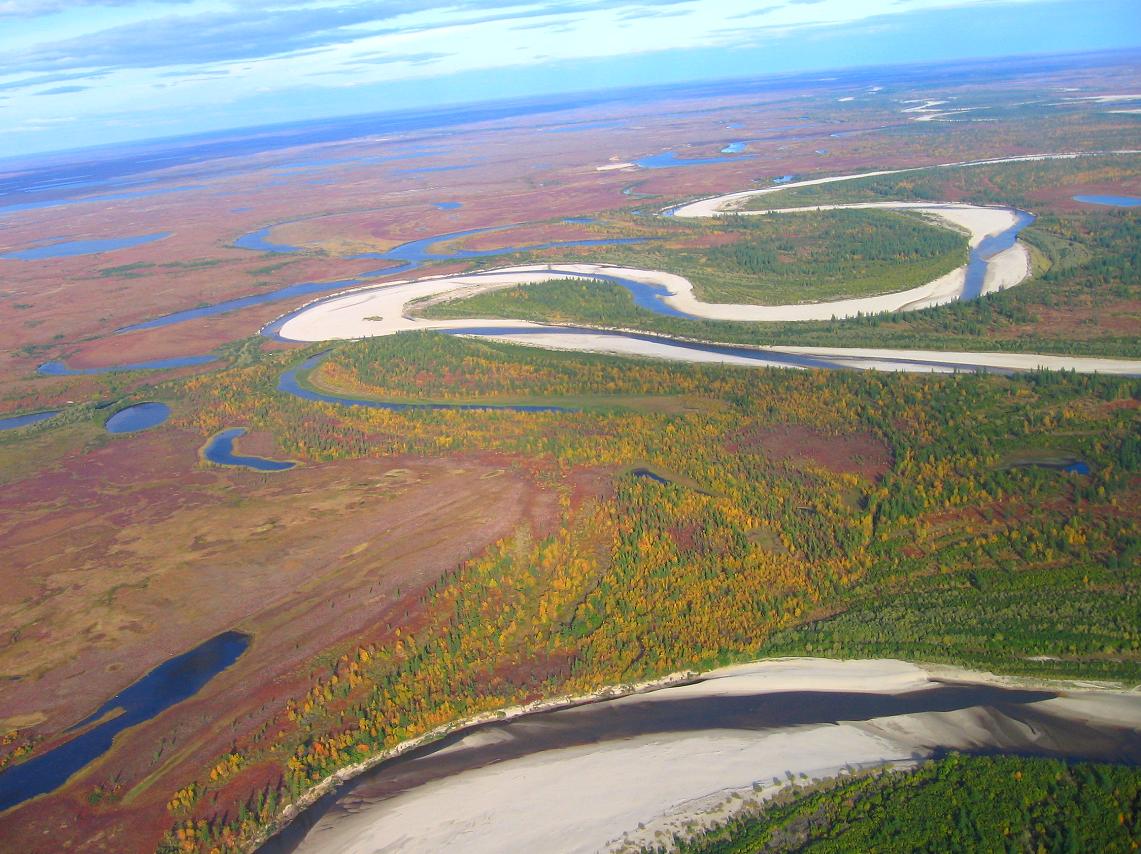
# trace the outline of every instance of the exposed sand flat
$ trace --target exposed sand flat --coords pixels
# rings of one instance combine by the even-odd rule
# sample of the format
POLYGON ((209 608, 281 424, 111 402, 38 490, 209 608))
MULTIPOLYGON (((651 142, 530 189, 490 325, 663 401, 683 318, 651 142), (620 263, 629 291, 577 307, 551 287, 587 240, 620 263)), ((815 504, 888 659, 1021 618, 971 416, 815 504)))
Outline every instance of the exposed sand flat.
POLYGON ((1141 361, 1133 360, 1019 353, 931 351, 921 350, 891 350, 867 348, 844 348, 775 346, 767 349, 777 352, 830 359, 844 366, 856 368, 869 367, 864 361, 898 365, 895 369, 908 370, 907 362, 918 368, 925 364, 968 370, 974 368, 986 368, 1015 371, 1031 371, 1039 369, 1075 371, 1081 373, 1096 373, 1131 376, 1141 375, 1141 361))
MULTIPOLYGON (((944 372, 979 369, 1020 371, 1040 368, 1141 376, 1141 361, 1027 354, 909 351, 863 348, 748 348, 752 353, 718 353, 664 340, 650 340, 635 334, 570 333, 528 321, 491 319, 433 320, 408 316, 408 304, 417 300, 454 299, 496 289, 565 278, 617 277, 661 288, 665 304, 694 317, 745 322, 824 320, 866 314, 923 308, 952 302, 962 296, 966 279, 965 267, 905 292, 827 302, 776 306, 706 303, 696 298, 691 282, 677 274, 595 264, 521 266, 479 273, 400 281, 381 286, 362 288, 314 301, 281 324, 280 336, 294 341, 317 341, 364 338, 410 330, 494 328, 499 338, 533 346, 703 362, 757 366, 792 366, 787 359, 765 358, 765 353, 803 356, 832 367, 917 372, 944 372)), ((988 237, 1005 231, 1017 221, 1017 213, 1009 208, 928 202, 881 202, 739 212, 750 215, 777 215, 794 211, 850 208, 913 210, 939 218, 967 232, 972 250, 988 237)), ((751 198, 795 188, 912 171, 904 169, 813 179, 699 200, 666 212, 678 217, 707 217, 725 215, 751 198)), ((982 293, 991 293, 1017 285, 1031 275, 1030 256, 1025 247, 1018 243, 988 259, 982 293)), ((947 167, 1078 158, 1096 154, 1063 153, 1029 155, 940 165, 947 167)), ((1132 149, 1110 154, 1137 154, 1132 149)))
MULTIPOLYGON (((691 821, 700 823, 729 814, 741 803, 731 793, 763 798, 797 775, 817 778, 835 775, 845 768, 911 762, 939 748, 1033 749, 1050 745, 1069 720, 1137 729, 1141 726, 1141 695, 1098 691, 1068 691, 1060 698, 1027 702, 1027 709, 1055 720, 1052 734, 988 706, 966 705, 953 711, 915 712, 839 723, 653 733, 527 754, 423 784, 383 801, 349 800, 343 813, 332 812, 319 820, 296 851, 363 854, 378 851, 413 852, 460 850, 467 852, 536 851, 579 852, 613 850, 625 844, 652 844, 660 831, 668 837, 691 821)), ((606 708, 649 703, 689 702, 794 691, 857 693, 897 696, 940 688, 926 669, 897 660, 841 661, 786 658, 712 671, 700 682, 606 702, 606 708)), ((446 750, 454 755, 477 746, 512 742, 511 731, 495 728, 474 733, 446 750)), ((957 680, 973 688, 1004 682, 988 674, 956 671, 957 680)))
POLYGON ((557 331, 544 333, 504 334, 484 336, 511 343, 557 350, 655 358, 695 364, 723 364, 756 367, 797 367, 777 358, 766 360, 760 350, 757 358, 698 350, 660 341, 654 341, 621 335, 598 333, 569 334, 557 331))
MULTIPOLYGON (((989 369, 1022 371, 1040 368, 1141 376, 1141 361, 1027 354, 812 347, 735 348, 737 353, 711 352, 659 337, 653 340, 631 333, 582 330, 577 332, 521 320, 481 319, 433 320, 406 316, 407 302, 427 297, 456 294, 466 295, 528 283, 603 274, 661 286, 671 293, 665 301, 686 312, 694 305, 713 311, 724 307, 695 301, 689 281, 675 274, 590 264, 574 264, 552 269, 547 265, 506 268, 493 272, 408 281, 353 291, 319 300, 284 323, 279 334, 290 340, 310 342, 364 338, 413 330, 483 329, 480 336, 553 349, 649 357, 694 363, 713 363, 761 367, 797 367, 786 359, 765 357, 766 353, 807 357, 822 365, 847 368, 946 374, 958 370, 989 369)), ((1017 245, 997 256, 1000 261, 985 287, 998 290, 1005 282, 1020 280, 1029 263, 1025 251, 1017 245)), ((954 299, 962 287, 962 270, 906 294, 924 305, 954 299)), ((793 316, 793 311, 828 306, 829 317, 837 303, 802 306, 774 307, 747 306, 751 318, 793 316)), ((874 299, 885 305, 892 304, 899 294, 874 299)), ((851 301, 867 306, 868 300, 851 301)))
POLYGON ((1029 250, 1022 244, 1016 242, 1013 246, 989 257, 982 290, 982 294, 994 293, 1019 284, 1029 277, 1032 271, 1029 250))

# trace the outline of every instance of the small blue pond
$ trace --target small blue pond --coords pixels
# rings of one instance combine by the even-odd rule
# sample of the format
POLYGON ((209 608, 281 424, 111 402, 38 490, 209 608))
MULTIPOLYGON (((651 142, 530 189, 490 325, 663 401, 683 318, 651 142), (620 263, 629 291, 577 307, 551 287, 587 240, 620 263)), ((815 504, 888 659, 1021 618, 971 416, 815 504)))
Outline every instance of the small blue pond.
POLYGON ((1119 207, 1129 208, 1141 206, 1141 197, 1118 195, 1076 195, 1071 198, 1081 203, 1093 205, 1119 207))
POLYGON ((155 427, 166 421, 170 415, 170 409, 166 404, 158 402, 147 402, 128 407, 113 414, 105 423, 105 427, 109 433, 118 434, 137 432, 155 427))
POLYGON ((204 455, 206 459, 217 464, 241 467, 264 472, 275 472, 289 470, 297 465, 293 462, 272 460, 260 457, 236 455, 233 451, 234 441, 247 431, 242 428, 232 428, 221 432, 212 437, 204 448, 204 455))
POLYGON ((1015 464, 1015 468, 1043 468, 1070 473, 1085 475, 1089 475, 1091 471, 1089 464, 1081 460, 1049 460, 1045 461, 1036 461, 1024 462, 1015 464))
POLYGON ((57 415, 61 410, 48 410, 39 412, 31 413, 15 416, 0 418, 0 431, 15 429, 44 421, 57 415))
POLYGON ((37 260, 98 254, 142 245, 166 238, 172 232, 161 232, 152 234, 131 237, 73 241, 50 244, 0 255, 0 259, 19 260, 37 260))
POLYGON ((739 154, 745 151, 748 143, 742 142, 733 142, 721 149, 721 154, 739 154))
POLYGON ((155 668, 135 683, 110 699, 87 718, 71 728, 69 732, 91 725, 115 709, 122 711, 54 749, 0 772, 0 811, 58 788, 72 775, 110 749, 115 736, 127 728, 151 719, 170 707, 195 694, 213 678, 234 663, 248 647, 251 637, 237 632, 226 632, 155 668))
POLYGON ((449 211, 458 209, 462 207, 462 203, 453 201, 449 202, 443 202, 435 203, 434 206, 438 209, 444 211, 449 211))

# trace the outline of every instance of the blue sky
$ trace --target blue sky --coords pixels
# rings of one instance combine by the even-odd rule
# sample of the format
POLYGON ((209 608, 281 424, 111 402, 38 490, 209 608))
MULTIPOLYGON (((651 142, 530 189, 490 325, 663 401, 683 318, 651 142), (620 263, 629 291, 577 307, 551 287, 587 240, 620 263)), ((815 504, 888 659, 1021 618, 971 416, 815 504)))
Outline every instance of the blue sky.
POLYGON ((1136 0, 585 0, 538 0, 506 3, 483 0, 0 0, 0 156, 303 119, 599 88, 883 64, 1047 52, 1086 51, 1141 46, 1141 3, 1136 0))

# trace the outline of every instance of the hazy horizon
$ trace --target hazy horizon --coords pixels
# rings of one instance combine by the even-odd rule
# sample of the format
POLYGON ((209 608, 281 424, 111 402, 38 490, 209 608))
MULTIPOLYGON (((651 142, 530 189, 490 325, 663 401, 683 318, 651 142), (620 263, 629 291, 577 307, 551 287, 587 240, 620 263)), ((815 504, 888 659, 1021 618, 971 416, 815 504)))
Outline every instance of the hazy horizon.
POLYGON ((6 113, 8 133, 0 138, 0 157, 6 158, 280 124, 608 90, 892 66, 1132 49, 1141 45, 1137 12, 1127 0, 1091 4, 1064 0, 866 0, 857 3, 832 0, 547 0, 505 6, 485 0, 266 0, 239 4, 221 0, 84 0, 0 0, 6 62, 0 68, 0 108, 6 113))

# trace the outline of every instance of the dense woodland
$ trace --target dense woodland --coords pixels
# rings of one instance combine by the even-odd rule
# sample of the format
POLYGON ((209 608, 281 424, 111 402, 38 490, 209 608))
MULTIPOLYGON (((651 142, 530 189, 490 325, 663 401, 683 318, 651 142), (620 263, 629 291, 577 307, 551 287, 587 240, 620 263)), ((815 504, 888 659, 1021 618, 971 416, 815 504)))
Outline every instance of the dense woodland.
POLYGON ((204 435, 235 424, 273 431, 290 457, 313 461, 402 453, 490 453, 537 476, 562 495, 563 523, 546 538, 521 529, 434 586, 413 626, 389 626, 384 641, 336 651, 309 690, 280 708, 260 731, 171 798, 171 850, 234 850, 272 818, 277 808, 329 774, 446 723, 512 703, 774 654, 887 655, 1053 677, 1141 678, 1141 634, 1138 630, 1138 434, 1139 381, 1063 374, 926 376, 689 366, 562 353, 428 334, 405 334, 339 346, 307 379, 311 383, 379 399, 542 402, 565 392, 579 398, 574 410, 558 412, 423 410, 394 411, 307 402, 275 392, 276 377, 299 357, 282 354, 254 358, 245 366, 184 381, 178 423, 204 435), (577 499, 567 479, 579 470, 611 471, 613 493, 577 499), (1089 475, 1027 463, 1084 460, 1089 475), (266 777, 281 781, 251 795, 240 780, 266 777), (664 476, 665 483, 629 473, 644 465, 664 476))
POLYGON ((979 757, 952 755, 908 771, 880 772, 784 792, 773 801, 745 811, 731 821, 643 852, 677 851, 681 854, 748 854, 764 852, 944 851, 1054 852, 1058 854, 1136 851, 1141 834, 1141 771, 1120 766, 1007 756, 979 757))
POLYGON ((677 273, 692 281, 697 297, 710 302, 778 305, 874 295, 910 289, 934 280, 967 262, 967 237, 941 223, 929 222, 922 214, 868 210, 841 210, 753 217, 730 217, 704 221, 612 215, 592 227, 600 238, 637 235, 644 243, 529 252, 495 259, 494 265, 550 261, 604 263, 677 273))

